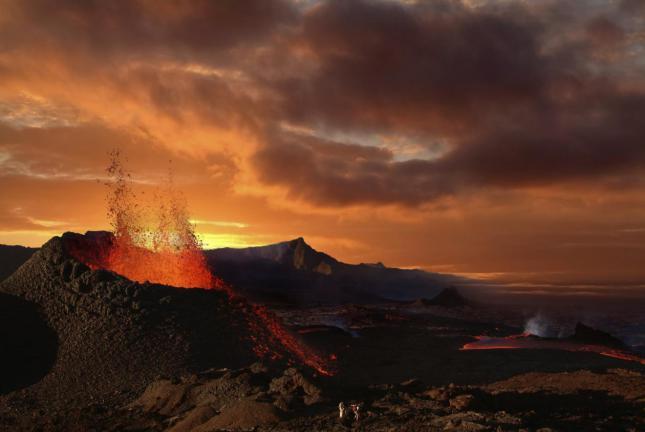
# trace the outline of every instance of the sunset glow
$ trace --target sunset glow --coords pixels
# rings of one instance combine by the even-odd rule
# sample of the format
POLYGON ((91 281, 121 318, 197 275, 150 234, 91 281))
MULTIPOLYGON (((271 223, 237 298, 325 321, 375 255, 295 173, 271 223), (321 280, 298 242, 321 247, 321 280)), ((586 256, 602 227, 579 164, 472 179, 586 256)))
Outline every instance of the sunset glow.
POLYGON ((332 430, 645 431, 645 186, 645 0, 0 0, 0 343, 5 366, 0 368, 0 430, 25 431, 148 430, 156 432, 230 430, 326 432, 332 430))
POLYGON ((173 2, 163 6, 142 0, 109 6, 80 4, 2 1, 0 20, 0 128, 0 243, 36 246, 66 230, 107 229, 102 184, 107 153, 118 147, 127 157, 128 168, 138 173, 135 187, 149 195, 161 182, 171 159, 177 189, 186 194, 199 237, 207 248, 261 245, 303 236, 314 246, 346 262, 374 262, 460 274, 501 275, 510 281, 624 284, 645 280, 645 194, 642 114, 645 110, 642 16, 636 2, 591 2, 583 7, 548 1, 470 2, 354 2, 331 1, 285 2, 173 2))

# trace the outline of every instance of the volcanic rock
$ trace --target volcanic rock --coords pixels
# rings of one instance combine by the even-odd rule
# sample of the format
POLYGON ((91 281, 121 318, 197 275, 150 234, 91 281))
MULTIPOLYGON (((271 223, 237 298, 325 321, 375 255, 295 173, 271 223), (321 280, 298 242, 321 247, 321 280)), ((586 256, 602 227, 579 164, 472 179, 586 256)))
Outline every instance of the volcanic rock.
MULTIPOLYGON (((480 413, 469 411, 465 411, 443 416, 436 419, 432 422, 434 426, 442 427, 447 430, 459 430, 458 428, 465 423, 465 425, 478 424, 477 422, 481 422, 485 421, 485 416, 480 413)), ((484 427, 481 429, 473 429, 476 430, 481 430, 486 428, 484 427)))
POLYGON ((468 408, 472 403, 474 399, 474 396, 469 394, 463 394, 465 395, 460 395, 452 399, 450 399, 449 403, 450 407, 455 409, 461 411, 468 408))
POLYGON ((218 412, 212 407, 207 405, 205 406, 198 406, 188 412, 184 418, 178 420, 167 432, 188 432, 198 430, 196 429, 218 415, 218 412))
POLYGON ((606 393, 622 400, 641 400, 645 394, 645 374, 640 372, 617 369, 612 369, 604 373, 597 373, 585 370, 563 373, 553 373, 535 372, 517 375, 511 378, 488 385, 486 389, 495 395, 510 392, 515 392, 523 394, 534 393, 568 394, 586 392, 606 393))
POLYGON ((279 411, 272 404, 264 402, 260 402, 250 399, 244 399, 224 407, 218 415, 213 417, 203 424, 193 429, 186 429, 186 431, 203 432, 207 432, 215 430, 241 430, 247 430, 256 428, 257 426, 271 424, 278 422, 282 417, 279 411))
POLYGON ((290 368, 285 371, 282 377, 277 378, 271 381, 269 388, 270 393, 276 393, 288 400, 292 398, 292 395, 302 393, 302 402, 306 405, 311 405, 322 401, 321 389, 316 386, 309 380, 305 377, 296 368, 290 368))
POLYGON ((433 400, 441 401, 445 401, 448 400, 448 395, 447 391, 442 388, 432 388, 426 391, 425 391, 424 395, 433 400))
POLYGON ((9 276, 35 253, 38 249, 19 246, 0 245, 0 282, 9 276))
MULTIPOLYGON (((93 270, 72 258, 66 248, 66 241, 79 237, 70 233, 50 240, 11 276, 0 284, 3 297, 29 311, 32 342, 56 340, 58 345, 50 350, 51 341, 41 347, 56 353, 54 363, 39 365, 49 369, 36 374, 28 363, 11 371, 18 384, 27 385, 39 374, 45 377, 27 391, 36 400, 46 400, 48 405, 60 405, 91 400, 114 401, 127 399, 127 394, 141 391, 151 382, 161 376, 171 377, 208 368, 249 364, 255 358, 249 336, 248 317, 242 310, 243 306, 233 304, 224 292, 213 290, 177 288, 153 284, 138 284, 106 270, 93 270), (49 330, 54 336, 45 336, 49 330)), ((29 352, 17 350, 3 350, 4 361, 18 365, 29 352)))
POLYGON ((188 431, 206 431, 224 429, 247 429, 262 425, 274 423, 283 418, 286 412, 296 406, 301 407, 322 401, 322 390, 300 370, 293 368, 286 369, 282 374, 259 363, 246 368, 226 371, 214 378, 207 374, 193 375, 176 382, 161 380, 151 383, 144 392, 129 408, 141 410, 145 413, 159 415, 171 420, 177 420, 169 431, 175 432, 188 431), (281 407, 280 402, 285 400, 292 401, 292 406, 281 407))
POLYGON ((36 304, 12 295, 0 293, 0 357, 0 395, 34 383, 40 380, 51 368, 56 358, 58 343, 56 334, 47 324, 36 304))

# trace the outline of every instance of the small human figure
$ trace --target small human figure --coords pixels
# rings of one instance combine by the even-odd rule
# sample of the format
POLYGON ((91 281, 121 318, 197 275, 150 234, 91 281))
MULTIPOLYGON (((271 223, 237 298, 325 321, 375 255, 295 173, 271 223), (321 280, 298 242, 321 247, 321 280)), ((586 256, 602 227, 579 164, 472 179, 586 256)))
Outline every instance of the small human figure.
POLYGON ((357 403, 353 404, 350 404, 350 408, 352 411, 354 418, 354 420, 357 424, 360 420, 360 415, 361 405, 363 404, 357 403))
POLYGON ((350 417, 349 413, 348 413, 346 405, 341 401, 338 406, 339 412, 339 419, 341 423, 345 426, 350 426, 352 422, 352 420, 350 417))

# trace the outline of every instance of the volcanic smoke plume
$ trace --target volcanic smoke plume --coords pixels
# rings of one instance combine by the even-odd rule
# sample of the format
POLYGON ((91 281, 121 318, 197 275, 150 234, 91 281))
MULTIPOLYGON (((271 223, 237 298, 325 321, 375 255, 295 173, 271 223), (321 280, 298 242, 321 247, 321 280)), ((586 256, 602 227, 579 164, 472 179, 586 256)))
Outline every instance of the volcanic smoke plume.
POLYGON ((332 369, 324 358, 302 343, 290 332, 286 330, 278 318, 263 306, 247 304, 245 300, 236 295, 232 287, 213 275, 207 263, 193 225, 189 221, 186 200, 174 187, 170 171, 166 183, 155 192, 152 203, 142 206, 140 196, 133 190, 131 176, 123 167, 119 151, 113 151, 107 171, 112 180, 106 184, 109 188, 107 201, 109 219, 113 230, 111 238, 103 238, 96 242, 88 242, 68 245, 71 254, 93 269, 107 269, 138 282, 151 282, 183 288, 198 288, 224 290, 228 294, 231 305, 237 305, 249 315, 248 322, 255 347, 254 351, 260 357, 283 358, 285 351, 324 375, 332 375, 332 369))

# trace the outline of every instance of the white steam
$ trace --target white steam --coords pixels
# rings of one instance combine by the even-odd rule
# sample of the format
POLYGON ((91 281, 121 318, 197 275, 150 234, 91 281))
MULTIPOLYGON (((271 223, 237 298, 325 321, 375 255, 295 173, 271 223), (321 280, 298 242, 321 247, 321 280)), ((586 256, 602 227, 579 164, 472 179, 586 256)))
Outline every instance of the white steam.
POLYGON ((535 336, 553 338, 561 338, 566 336, 566 330, 562 326, 540 313, 532 317, 525 322, 524 332, 535 336))

